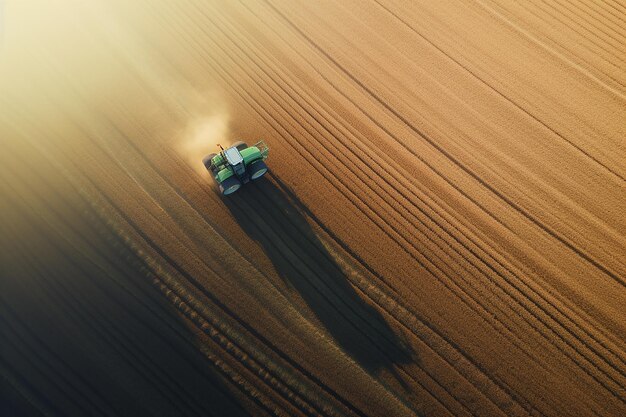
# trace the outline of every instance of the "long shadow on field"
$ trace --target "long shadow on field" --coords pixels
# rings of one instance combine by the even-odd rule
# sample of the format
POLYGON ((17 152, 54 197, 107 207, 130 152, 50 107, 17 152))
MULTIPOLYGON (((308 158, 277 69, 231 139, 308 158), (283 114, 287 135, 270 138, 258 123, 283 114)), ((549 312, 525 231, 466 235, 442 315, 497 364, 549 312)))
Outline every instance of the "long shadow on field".
POLYGON ((363 300, 353 287, 345 274, 322 243, 305 218, 312 216, 304 204, 298 200, 294 193, 275 177, 271 180, 263 179, 247 185, 236 193, 225 199, 225 204, 247 234, 259 243, 275 267, 280 277, 302 297, 312 312, 344 351, 372 374, 384 368, 393 370, 391 365, 403 363, 413 360, 410 350, 392 330, 378 311, 363 300))

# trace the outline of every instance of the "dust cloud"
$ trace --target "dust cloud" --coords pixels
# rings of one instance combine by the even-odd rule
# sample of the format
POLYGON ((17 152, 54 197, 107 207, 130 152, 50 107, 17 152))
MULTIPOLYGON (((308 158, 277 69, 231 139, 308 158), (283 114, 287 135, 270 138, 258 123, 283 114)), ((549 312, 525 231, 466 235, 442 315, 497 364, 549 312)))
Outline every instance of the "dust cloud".
POLYGON ((178 152, 198 173, 202 174, 206 171, 201 162, 202 158, 206 155, 213 152, 217 152, 219 143, 223 146, 227 145, 226 141, 229 136, 229 123, 230 117, 226 109, 213 114, 209 114, 190 121, 189 125, 182 134, 175 147, 178 152))

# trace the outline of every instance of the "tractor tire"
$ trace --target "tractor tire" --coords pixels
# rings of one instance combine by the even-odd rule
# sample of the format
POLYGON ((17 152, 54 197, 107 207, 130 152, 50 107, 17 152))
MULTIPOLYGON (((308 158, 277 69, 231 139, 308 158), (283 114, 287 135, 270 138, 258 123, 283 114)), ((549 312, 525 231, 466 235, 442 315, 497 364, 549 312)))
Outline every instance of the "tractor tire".
POLYGON ((223 195, 229 195, 235 192, 241 187, 241 183, 237 177, 233 175, 222 182, 219 186, 220 189, 223 195))
POLYGON ((256 180, 260 178, 264 175, 265 175, 268 170, 267 166, 263 160, 256 160, 258 161, 254 161, 249 165, 248 170, 249 175, 252 180, 256 180))
POLYGON ((211 153, 203 158, 202 162, 206 169, 210 172, 212 172, 211 167, 211 159, 217 155, 215 153, 211 153))
POLYGON ((233 146, 235 147, 240 151, 241 151, 249 146, 244 142, 240 141, 238 141, 231 145, 232 148, 233 146))

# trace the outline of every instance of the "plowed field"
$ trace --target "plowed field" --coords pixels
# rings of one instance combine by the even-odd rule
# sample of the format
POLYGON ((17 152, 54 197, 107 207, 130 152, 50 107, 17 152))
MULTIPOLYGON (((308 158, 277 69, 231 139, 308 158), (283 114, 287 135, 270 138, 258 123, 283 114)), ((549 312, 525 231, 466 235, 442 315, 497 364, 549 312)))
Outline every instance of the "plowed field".
POLYGON ((626 416, 626 5, 620 0, 289 1, 112 0, 90 2, 7 1, 0 16, 0 412, 8 416, 415 416, 626 416), (261 138, 270 146, 269 175, 224 198, 200 162, 203 156, 239 139, 252 144, 261 138))

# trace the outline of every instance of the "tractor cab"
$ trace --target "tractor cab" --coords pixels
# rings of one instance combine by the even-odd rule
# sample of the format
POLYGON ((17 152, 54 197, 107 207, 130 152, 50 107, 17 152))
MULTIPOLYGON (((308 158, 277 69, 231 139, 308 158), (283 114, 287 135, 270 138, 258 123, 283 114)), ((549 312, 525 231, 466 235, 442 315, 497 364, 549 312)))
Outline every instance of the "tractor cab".
POLYGON ((237 147, 233 146, 223 151, 226 161, 229 163, 233 170, 235 175, 239 178, 241 182, 245 184, 249 181, 249 175, 247 175, 244 159, 241 153, 237 147))

